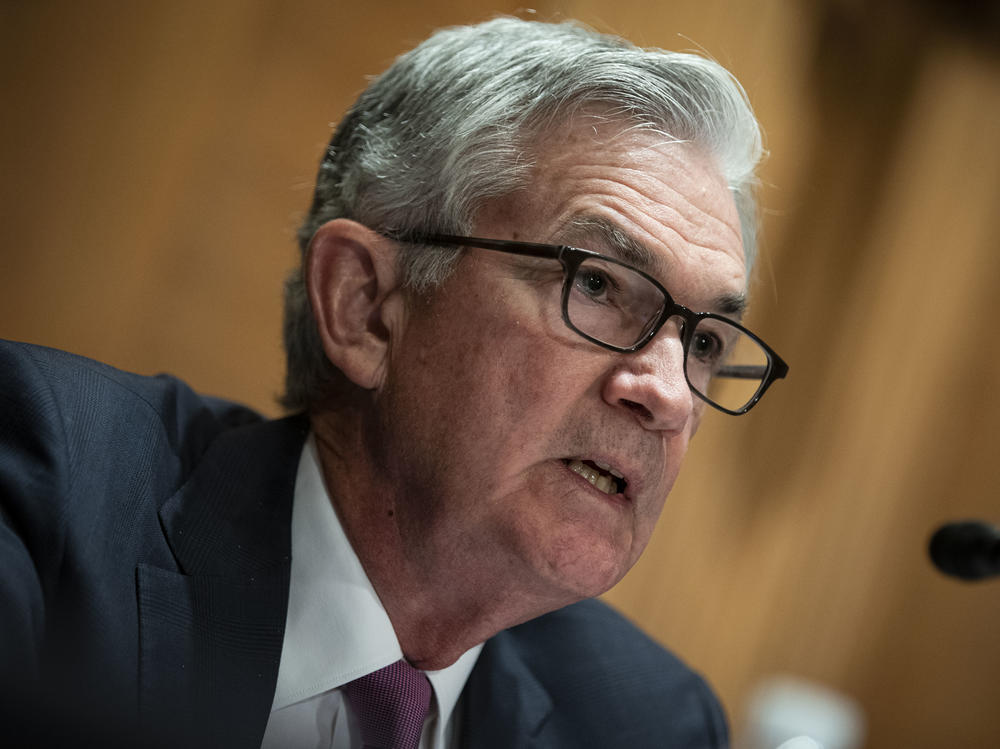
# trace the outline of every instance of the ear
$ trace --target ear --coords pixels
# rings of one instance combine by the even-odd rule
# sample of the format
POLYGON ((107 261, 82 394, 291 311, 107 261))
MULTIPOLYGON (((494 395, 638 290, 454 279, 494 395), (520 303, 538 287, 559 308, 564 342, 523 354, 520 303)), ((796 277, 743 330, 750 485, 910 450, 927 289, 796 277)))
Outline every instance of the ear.
POLYGON ((324 350, 329 360, 360 388, 371 389, 380 384, 387 360, 393 322, 389 299, 399 299, 392 292, 398 290, 395 253, 388 239, 358 223, 347 219, 336 219, 321 226, 310 243, 305 268, 307 287, 315 321, 324 350))

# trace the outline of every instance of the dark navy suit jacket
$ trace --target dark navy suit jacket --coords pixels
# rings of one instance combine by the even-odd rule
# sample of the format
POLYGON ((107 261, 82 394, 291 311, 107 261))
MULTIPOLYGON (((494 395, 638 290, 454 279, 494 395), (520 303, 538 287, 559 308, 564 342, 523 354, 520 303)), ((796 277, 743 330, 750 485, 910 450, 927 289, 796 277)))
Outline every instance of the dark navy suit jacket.
MULTIPOLYGON (((267 422, 245 408, 197 395, 173 377, 141 377, 62 352, 24 344, 0 343, 0 674, 6 715, 40 742, 85 741, 170 746, 259 747, 273 698, 285 623, 291 554, 290 518, 297 463, 308 426, 303 416, 267 422)), ((463 747, 507 749, 514 747, 719 747, 728 744, 725 721, 719 704, 703 680, 607 606, 587 600, 503 632, 487 642, 465 690, 461 718, 463 747)))

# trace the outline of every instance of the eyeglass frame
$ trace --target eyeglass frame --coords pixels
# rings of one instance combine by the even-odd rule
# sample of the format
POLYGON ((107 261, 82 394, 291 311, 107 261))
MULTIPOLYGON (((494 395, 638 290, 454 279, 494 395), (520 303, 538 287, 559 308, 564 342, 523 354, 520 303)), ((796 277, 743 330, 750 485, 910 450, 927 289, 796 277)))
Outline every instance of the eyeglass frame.
MULTIPOLYGON (((380 232, 389 239, 410 244, 469 247, 523 256, 558 260, 565 270, 561 301, 562 318, 568 328, 585 339, 603 348, 619 353, 634 353, 646 346, 670 318, 679 317, 683 320, 680 332, 684 362, 685 379, 691 391, 704 402, 722 412, 733 415, 744 415, 758 402, 773 382, 787 375, 789 367, 776 351, 754 333, 729 317, 711 312, 695 312, 676 302, 666 289, 655 277, 616 258, 578 247, 511 240, 502 240, 433 233, 410 235, 380 232), (620 347, 598 339, 579 329, 570 319, 568 309, 573 280, 578 269, 589 258, 618 265, 639 275, 651 283, 663 295, 665 304, 654 325, 646 324, 647 330, 637 342, 628 347, 620 347), (704 319, 715 319, 734 327, 757 343, 768 357, 768 368, 755 393, 742 408, 735 410, 729 409, 711 400, 691 383, 687 370, 689 350, 698 323, 704 319)), ((736 366, 727 368, 723 366, 715 376, 749 379, 757 379, 736 366)))

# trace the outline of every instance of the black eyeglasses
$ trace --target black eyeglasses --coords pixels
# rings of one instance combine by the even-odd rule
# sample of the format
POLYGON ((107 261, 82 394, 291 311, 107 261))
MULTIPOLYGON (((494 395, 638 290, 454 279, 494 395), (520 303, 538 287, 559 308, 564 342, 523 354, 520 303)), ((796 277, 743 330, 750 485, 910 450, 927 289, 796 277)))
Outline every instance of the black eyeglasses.
POLYGON ((410 236, 386 235, 393 240, 415 244, 470 247, 532 257, 555 259, 562 264, 565 274, 561 300, 563 320, 570 329, 592 343, 615 352, 632 353, 647 345, 669 318, 681 317, 680 333, 684 354, 684 371, 689 386, 698 397, 719 410, 736 415, 745 413, 759 401, 772 382, 786 376, 789 367, 777 353, 755 334, 729 318, 710 312, 694 312, 675 302, 665 288, 653 277, 612 257, 570 246, 433 234, 410 236))

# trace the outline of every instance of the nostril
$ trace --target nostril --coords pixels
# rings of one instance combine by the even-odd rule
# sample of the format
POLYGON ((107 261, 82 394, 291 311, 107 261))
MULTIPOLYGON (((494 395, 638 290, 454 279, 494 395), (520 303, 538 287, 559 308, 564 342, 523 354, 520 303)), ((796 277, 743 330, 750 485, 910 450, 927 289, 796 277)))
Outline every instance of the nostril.
POLYGON ((619 401, 622 405, 636 414, 642 419, 647 421, 653 418, 652 412, 645 406, 639 403, 626 399, 620 399, 619 401))

